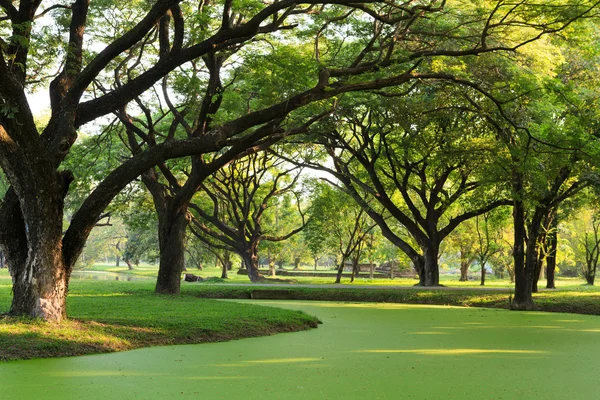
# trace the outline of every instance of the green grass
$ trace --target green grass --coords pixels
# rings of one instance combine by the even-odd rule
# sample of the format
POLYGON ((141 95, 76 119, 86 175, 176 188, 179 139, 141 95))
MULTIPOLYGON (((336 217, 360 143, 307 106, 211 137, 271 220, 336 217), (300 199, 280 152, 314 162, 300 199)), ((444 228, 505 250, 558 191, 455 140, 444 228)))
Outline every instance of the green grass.
MULTIPOLYGON (((368 273, 361 273, 361 276, 356 278, 354 283, 351 283, 349 275, 344 275, 341 284, 347 286, 365 285, 378 286, 412 286, 418 283, 417 278, 397 278, 393 279, 385 278, 368 279, 368 273)), ((120 273, 150 277, 156 277, 158 272, 158 266, 151 264, 142 264, 134 266, 134 270, 128 270, 127 266, 116 267, 112 264, 103 264, 99 263, 85 271, 100 271, 120 273)), ((221 269, 211 266, 207 266, 202 270, 191 269, 187 272, 206 278, 218 278, 212 282, 247 284, 251 283, 246 275, 237 275, 237 267, 229 272, 229 279, 220 282, 221 269)), ((310 284, 334 284, 335 278, 329 277, 277 276, 282 280, 289 283, 310 284)), ((440 284, 451 287, 479 287, 478 276, 472 275, 473 279, 466 282, 459 282, 459 275, 451 275, 441 274, 440 279, 440 284)), ((558 277, 556 282, 557 289, 567 289, 580 287, 584 282, 583 278, 558 277)), ((498 288, 511 288, 515 285, 507 279, 499 279, 492 275, 487 275, 485 287, 498 288)), ((314 273, 314 270, 310 267, 301 267, 301 271, 314 273)), ((335 273, 335 270, 327 270, 319 269, 318 273, 335 273)), ((273 284, 286 282, 272 282, 273 284)), ((291 270, 291 266, 286 269, 291 270)))
MULTIPOLYGON (((397 303, 443 305, 470 307, 509 308, 510 288, 502 291, 494 290, 470 290, 466 287, 462 290, 402 288, 392 289, 362 288, 354 288, 342 285, 339 289, 323 288, 285 287, 286 294, 284 298, 296 300, 346 301, 361 302, 397 303)), ((534 300, 539 311, 550 312, 563 312, 583 314, 600 315, 600 288, 586 285, 569 285, 560 289, 552 290, 542 289, 540 293, 534 294, 534 300)), ((215 298, 248 299, 255 287, 201 284, 184 284, 185 292, 204 298, 215 298)), ((282 290, 276 284, 271 287, 261 287, 261 290, 282 290)))
MULTIPOLYGON (((155 295, 152 291, 154 286, 153 282, 100 282, 78 281, 71 284, 68 305, 69 320, 59 325, 34 320, 0 317, 0 360, 7 360, 67 356, 118 351, 148 346, 221 341, 306 329, 316 326, 318 320, 303 313, 246 304, 237 304, 200 298, 185 293, 175 297, 155 295)), ((0 312, 8 311, 10 304, 10 281, 3 272, 0 282, 0 312)))

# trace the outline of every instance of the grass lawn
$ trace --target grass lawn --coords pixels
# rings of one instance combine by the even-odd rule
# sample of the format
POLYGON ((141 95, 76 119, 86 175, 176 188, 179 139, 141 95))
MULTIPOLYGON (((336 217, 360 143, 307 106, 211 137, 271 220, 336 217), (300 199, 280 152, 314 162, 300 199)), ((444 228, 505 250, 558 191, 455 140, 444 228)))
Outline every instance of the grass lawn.
MULTIPOLYGON (((73 281, 70 286, 68 305, 69 321, 59 325, 29 320, 10 318, 0 316, 0 361, 44 357, 54 357, 118 351, 147 346, 220 341, 306 329, 317 326, 317 319, 301 313, 246 304, 238 304, 198 298, 184 293, 176 297, 158 296, 153 293, 154 282, 73 281)), ((0 270, 0 313, 8 311, 11 299, 11 281, 5 270, 0 270)))
MULTIPOLYGON (((91 272, 95 271, 112 272, 150 277, 156 277, 158 272, 158 266, 154 264, 147 264, 143 263, 129 271, 126 265, 117 267, 113 264, 106 264, 98 263, 85 270, 91 272)), ((343 276, 341 284, 350 286, 357 285, 390 286, 412 286, 418 283, 418 278, 404 278, 386 279, 382 278, 368 279, 368 273, 361 273, 361 276, 356 278, 354 283, 350 283, 349 274, 343 276)), ((246 275, 237 275, 237 267, 229 272, 229 277, 226 281, 220 279, 222 269, 208 266, 201 270, 191 270, 187 272, 206 278, 217 278, 211 283, 251 283, 246 275)), ((479 287, 479 278, 473 275, 475 279, 460 283, 458 275, 441 274, 440 283, 446 286, 455 287, 479 287)), ((333 284, 336 278, 326 277, 279 276, 282 280, 286 280, 292 283, 311 284, 333 284)), ((562 289, 576 288, 584 284, 584 278, 576 278, 558 277, 556 281, 557 288, 562 289)), ((515 285, 507 279, 499 279, 492 275, 487 275, 485 287, 511 288, 515 285)), ((313 273, 313 268, 302 267, 301 271, 313 273)), ((318 273, 335 273, 335 270, 324 270, 320 269, 318 273)), ((545 281, 542 281, 540 287, 544 287, 545 281)), ((286 268, 291 271, 291 266, 286 268)))
POLYGON ((165 346, 111 354, 71 358, 21 361, 0 365, 1 392, 8 395, 7 400, 56 399, 202 399, 290 400, 311 399, 346 400, 351 399, 478 400, 482 399, 549 400, 585 400, 598 398, 600 383, 594 366, 600 357, 600 321, 597 317, 560 314, 510 312, 503 310, 396 304, 300 302, 260 302, 268 305, 299 310, 318 316, 324 323, 317 329, 289 334, 191 346, 165 346))

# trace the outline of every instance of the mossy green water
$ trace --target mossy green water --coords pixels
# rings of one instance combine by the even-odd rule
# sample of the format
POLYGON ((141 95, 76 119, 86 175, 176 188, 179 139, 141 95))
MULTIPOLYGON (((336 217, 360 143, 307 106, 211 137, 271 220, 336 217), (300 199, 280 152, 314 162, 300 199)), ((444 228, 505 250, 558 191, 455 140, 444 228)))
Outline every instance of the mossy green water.
POLYGON ((600 321, 599 317, 564 314, 524 313, 485 309, 393 304, 363 304, 304 302, 259 302, 263 304, 303 310, 322 319, 324 324, 315 330, 221 343, 160 347, 96 356, 11 362, 0 364, 1 399, 10 400, 38 398, 49 399, 160 399, 169 398, 238 399, 512 399, 595 399, 600 391, 600 383, 595 366, 600 358, 600 321))

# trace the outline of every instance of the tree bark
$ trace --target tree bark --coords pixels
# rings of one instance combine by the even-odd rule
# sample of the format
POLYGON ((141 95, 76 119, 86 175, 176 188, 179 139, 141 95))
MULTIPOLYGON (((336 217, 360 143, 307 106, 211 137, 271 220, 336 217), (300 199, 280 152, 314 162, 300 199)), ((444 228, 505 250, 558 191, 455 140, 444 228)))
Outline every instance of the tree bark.
POLYGON ((9 314, 14 315, 25 315, 54 322, 59 322, 66 318, 66 301, 69 279, 72 269, 72 265, 66 265, 63 258, 62 247, 62 225, 64 201, 64 196, 71 178, 67 178, 51 170, 49 173, 37 175, 38 180, 32 180, 32 184, 21 188, 22 192, 19 196, 27 199, 21 203, 21 214, 25 229, 26 239, 24 244, 28 250, 26 257, 9 259, 11 274, 13 278, 13 299, 9 314))
POLYGON ((259 270, 258 265, 258 255, 257 250, 258 244, 254 244, 243 251, 241 255, 244 264, 247 270, 248 276, 251 282, 258 282, 264 279, 259 270))
POLYGON ((430 287, 435 286, 439 286, 439 267, 438 263, 439 251, 439 244, 431 243, 428 247, 424 249, 424 253, 423 257, 424 261, 424 272, 425 276, 424 281, 424 286, 430 287))
POLYGON ((225 251, 223 257, 221 279, 228 279, 228 270, 232 269, 231 264, 231 255, 229 251, 225 251))
MULTIPOLYGON (((515 281, 515 293, 510 305, 511 309, 520 310, 534 310, 534 304, 532 294, 532 271, 526 269, 524 244, 525 242, 525 214, 523 202, 515 199, 513 209, 514 235, 514 246, 513 250, 515 281)), ((522 190, 522 184, 519 178, 515 185, 516 193, 520 194, 522 190)))
POLYGON ((341 279, 345 265, 346 258, 343 255, 341 258, 341 261, 338 267, 335 283, 337 284, 341 283, 341 279))
POLYGON ((556 289, 555 282, 556 259, 557 245, 557 236, 558 220, 555 216, 551 225, 551 229, 549 233, 548 232, 547 243, 548 251, 546 259, 546 279, 547 281, 546 288, 552 289, 556 289))
POLYGON ((485 263, 480 263, 481 265, 481 273, 480 286, 484 286, 485 284, 486 274, 485 263))
POLYGON ((159 215, 159 239, 160 259, 158 275, 155 291, 162 294, 178 294, 180 291, 181 279, 181 275, 184 270, 185 262, 185 239, 186 229, 189 223, 189 218, 187 214, 187 207, 183 207, 176 210, 170 210, 168 215, 159 215))
POLYGON ((470 264, 467 259, 463 259, 462 251, 461 253, 460 270, 460 277, 459 282, 464 282, 468 281, 468 271, 470 264))

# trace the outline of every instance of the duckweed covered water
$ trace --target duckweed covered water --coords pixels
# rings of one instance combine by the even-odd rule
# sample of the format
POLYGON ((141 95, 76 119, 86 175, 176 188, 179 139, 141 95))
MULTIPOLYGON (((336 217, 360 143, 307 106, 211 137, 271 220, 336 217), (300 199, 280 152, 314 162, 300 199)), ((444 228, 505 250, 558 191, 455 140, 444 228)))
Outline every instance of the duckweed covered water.
POLYGON ((600 382, 596 366, 600 359, 600 317, 565 314, 521 313, 499 310, 389 304, 356 304, 272 301, 259 304, 298 309, 319 317, 325 323, 315 330, 228 342, 143 349, 120 353, 70 358, 22 361, 0 364, 0 400, 40 399, 402 399, 527 399, 595 399, 600 395, 600 382))

